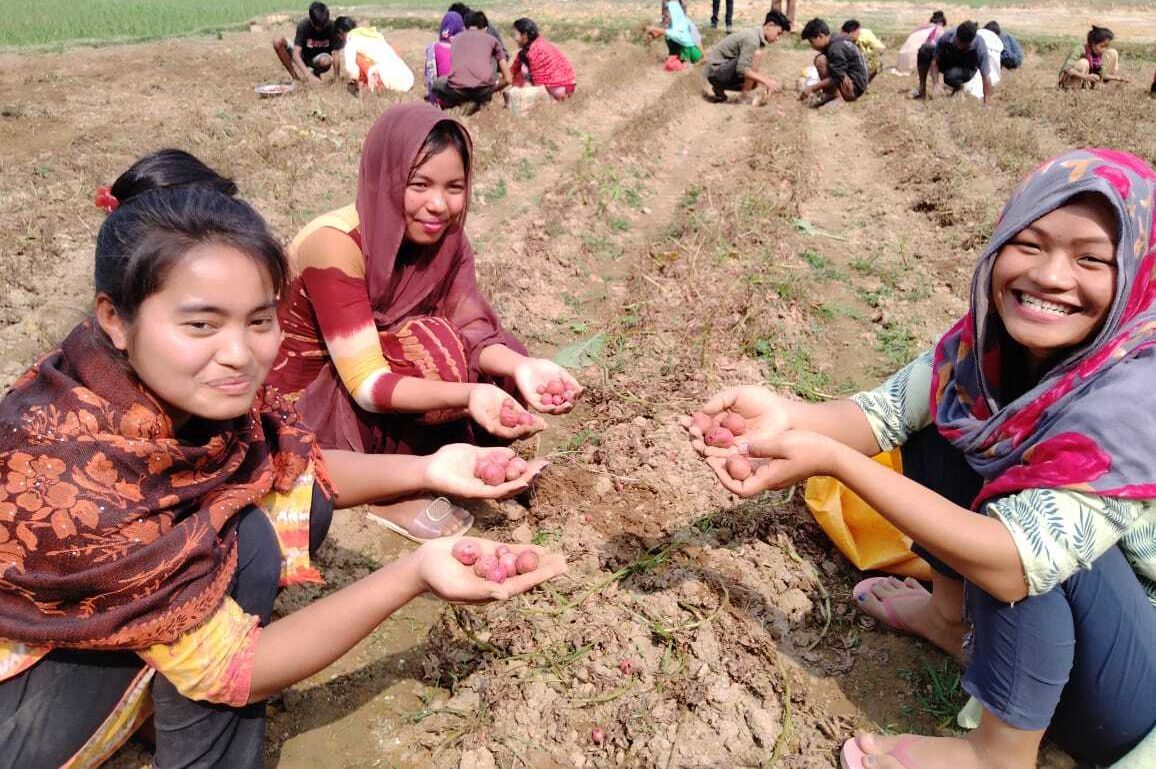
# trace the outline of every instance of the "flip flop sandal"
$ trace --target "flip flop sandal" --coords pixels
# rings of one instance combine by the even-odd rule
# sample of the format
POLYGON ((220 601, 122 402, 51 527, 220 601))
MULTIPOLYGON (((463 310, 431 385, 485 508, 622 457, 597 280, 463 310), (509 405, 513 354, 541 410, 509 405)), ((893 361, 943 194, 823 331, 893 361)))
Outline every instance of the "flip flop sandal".
POLYGON ((882 607, 885 616, 880 617, 867 611, 859 600, 860 596, 872 591, 873 587, 881 581, 890 579, 890 577, 873 577, 861 581, 854 586, 852 593, 855 598, 860 610, 898 632, 913 635, 917 635, 902 619, 892 605, 892 601, 913 596, 891 596, 887 598, 876 598, 882 607))
POLYGON ((473 515, 464 509, 453 504, 446 497, 437 497, 431 501, 418 512, 406 527, 392 521, 385 517, 370 512, 366 516, 374 522, 418 544, 448 536, 464 535, 472 528, 474 521, 473 515), (453 520, 461 521, 463 525, 451 535, 445 532, 444 528, 451 524, 453 520))
MULTIPOLYGON (((866 769, 863 759, 868 755, 858 746, 856 738, 851 738, 844 743, 840 756, 841 769, 866 769)), ((915 741, 908 735, 904 735, 898 741, 893 749, 884 755, 894 758, 906 769, 919 769, 919 764, 914 761, 907 752, 907 746, 915 741)))

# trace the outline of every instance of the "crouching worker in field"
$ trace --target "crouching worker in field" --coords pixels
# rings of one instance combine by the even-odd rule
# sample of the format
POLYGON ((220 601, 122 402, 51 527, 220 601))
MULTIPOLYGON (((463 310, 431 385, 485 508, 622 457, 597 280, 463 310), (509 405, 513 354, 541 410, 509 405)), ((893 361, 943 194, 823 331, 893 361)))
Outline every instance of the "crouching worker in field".
POLYGON ((929 98, 938 90, 939 75, 943 75, 943 82, 952 95, 962 89, 966 83, 978 74, 981 79, 982 100, 985 106, 989 105, 994 89, 991 78, 991 62, 984 39, 978 35, 978 25, 972 20, 960 24, 955 30, 949 30, 940 35, 935 44, 926 44, 919 49, 918 62, 920 84, 913 96, 920 99, 929 98))
POLYGON ((822 19, 815 18, 806 23, 800 36, 817 52, 814 63, 819 80, 803 87, 800 92, 799 100, 810 100, 811 106, 818 108, 839 98, 848 103, 855 101, 867 90, 869 79, 866 63, 859 49, 847 34, 832 35, 828 26, 822 19))
MULTIPOLYGON (((343 70, 351 94, 358 95, 363 91, 374 93, 385 91, 409 92, 414 84, 414 74, 386 40, 380 31, 373 27, 353 27, 347 32, 342 50, 343 70)), ((337 18, 336 24, 340 28, 349 17, 337 18)))
POLYGON ((1115 36, 1109 28, 1093 26, 1087 35, 1085 44, 1076 46, 1069 54, 1061 68, 1057 85, 1064 89, 1096 88, 1100 83, 1117 82, 1128 82, 1128 78, 1119 74, 1119 53, 1110 45, 1115 36))
POLYGON ((491 102, 493 93, 500 91, 510 84, 512 77, 507 55, 499 39, 486 32, 489 24, 485 14, 479 11, 471 11, 464 20, 465 30, 453 37, 451 44, 451 70, 449 76, 436 78, 431 85, 431 93, 444 108, 451 108, 464 105, 475 111, 491 102))
POLYGON ((688 65, 693 65, 703 58, 701 47, 701 37, 697 28, 687 15, 683 0, 668 0, 663 7, 663 27, 648 27, 646 33, 653 38, 665 37, 669 56, 664 67, 669 71, 680 71, 688 65))
POLYGON ((334 53, 342 48, 344 34, 338 30, 335 23, 331 20, 328 7, 323 2, 312 2, 309 7, 307 17, 297 25, 294 41, 290 43, 285 37, 279 37, 274 41, 273 46, 278 58, 293 79, 307 84, 321 82, 320 75, 328 71, 333 71, 334 83, 339 75, 334 53))
POLYGON ((853 41, 863 56, 867 67, 869 79, 873 79, 882 69, 882 53, 888 48, 870 29, 862 27, 859 21, 851 19, 843 23, 841 31, 853 41))
POLYGON ((935 571, 930 593, 916 581, 876 576, 854 587, 856 604, 885 627, 925 638, 968 665, 962 687, 983 706, 980 727, 963 739, 862 735, 843 745, 844 769, 1031 769, 1044 733, 1081 762, 1110 765, 1156 734, 1156 472, 1156 308, 1154 203, 1156 172, 1136 156, 1109 150, 1076 150, 1036 168, 1009 199, 975 273, 968 312, 928 351, 875 390, 845 400, 811 404, 788 400, 756 386, 727 390, 705 405, 707 415, 733 410, 746 419, 738 448, 707 448, 693 426, 695 444, 727 488, 744 497, 825 474, 841 481, 915 542, 935 571), (870 455, 901 445, 906 478, 871 460, 870 455), (745 453, 759 466, 743 481, 729 470, 745 453))
POLYGON ((1002 69, 1007 70, 1017 69, 1023 65, 1025 56, 1022 46, 1014 36, 1003 30, 997 21, 991 20, 983 28, 998 36, 1003 48, 1000 54, 1000 64, 1002 69))
POLYGON ((478 577, 451 554, 455 539, 432 542, 288 616, 271 621, 279 586, 321 580, 310 559, 325 537, 334 510, 433 484, 451 491, 478 486, 473 463, 487 451, 468 446, 448 447, 430 457, 373 456, 321 449, 289 403, 262 385, 282 338, 275 311, 289 271, 282 250, 256 211, 235 197, 235 186, 186 153, 169 150, 140 160, 100 197, 111 212, 96 238, 94 314, 19 379, 0 404, 0 465, 7 480, 0 495, 0 768, 98 767, 152 715, 156 766, 260 769, 264 758, 265 700, 333 663, 407 602, 425 593, 455 602, 485 601, 513 596, 565 570, 563 558, 542 553, 538 569, 497 584, 478 577))
POLYGON ((708 100, 721 103, 727 100, 726 91, 739 91, 745 100, 753 88, 762 84, 768 95, 779 90, 778 81, 758 71, 763 59, 763 49, 778 40, 781 34, 790 31, 791 23, 781 12, 773 10, 767 13, 762 27, 743 30, 730 34, 714 46, 708 55, 705 75, 712 92, 705 96, 708 100))
POLYGON ((530 108, 532 104, 548 100, 561 101, 570 97, 576 89, 576 76, 572 64, 562 51, 550 41, 541 37, 537 26, 530 18, 520 18, 514 22, 515 39, 520 49, 512 66, 513 86, 504 92, 508 105, 516 112, 521 112, 530 108))
MULTIPOLYGON (((369 454, 429 454, 450 443, 506 442, 544 430, 544 420, 525 411, 523 403, 544 414, 569 412, 582 389, 565 369, 549 360, 529 357, 521 343, 506 331, 477 285, 473 252, 464 230, 471 179, 472 144, 464 125, 427 104, 409 104, 388 108, 374 123, 363 148, 355 203, 312 220, 294 239, 288 250, 294 276, 279 314, 286 336, 269 381, 293 399, 306 425, 315 431, 320 446, 369 454)), ((407 500, 375 507, 376 522, 418 541, 465 532, 472 524, 472 515, 439 495, 445 490, 431 487, 414 491, 407 500)), ((532 462, 521 486, 525 487, 536 467, 532 462)))

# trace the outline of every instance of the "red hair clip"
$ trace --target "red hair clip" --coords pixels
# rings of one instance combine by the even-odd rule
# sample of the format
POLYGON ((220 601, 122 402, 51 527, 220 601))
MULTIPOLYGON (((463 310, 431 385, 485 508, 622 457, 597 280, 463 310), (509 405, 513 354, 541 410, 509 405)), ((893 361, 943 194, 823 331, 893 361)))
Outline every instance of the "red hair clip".
POLYGON ((116 197, 112 194, 110 186, 105 185, 98 187, 94 200, 94 205, 108 213, 112 213, 118 207, 119 203, 116 197))

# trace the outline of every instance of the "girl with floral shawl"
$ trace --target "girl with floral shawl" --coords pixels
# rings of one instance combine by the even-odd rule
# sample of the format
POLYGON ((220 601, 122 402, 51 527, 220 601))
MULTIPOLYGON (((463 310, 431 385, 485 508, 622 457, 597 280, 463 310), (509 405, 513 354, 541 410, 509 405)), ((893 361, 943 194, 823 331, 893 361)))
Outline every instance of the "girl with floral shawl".
MULTIPOLYGON (((278 586, 321 579, 309 559, 324 537, 333 508, 430 485, 450 493, 470 492, 477 460, 510 450, 449 446, 433 457, 367 456, 320 449, 289 403, 261 386, 281 342, 275 303, 288 275, 284 255, 257 213, 232 196, 237 188, 185 152, 167 150, 142 159, 97 198, 111 212, 97 236, 95 313, 18 381, 0 404, 0 742, 0 768, 97 767, 151 715, 156 732, 156 766, 217 766, 244 769, 263 765, 264 699, 330 665, 411 598, 428 591, 457 602, 507 598, 565 569, 560 557, 546 557, 538 570, 498 585, 478 578, 449 554, 453 541, 433 542, 289 616, 270 621, 278 586)), ((526 487, 513 481, 497 495, 526 487)))
POLYGON ((1068 152, 1041 165, 1015 190, 975 271, 968 312, 925 354, 876 390, 825 404, 795 403, 760 388, 737 388, 717 395, 704 409, 709 414, 734 409, 748 418, 748 433, 735 452, 763 458, 751 479, 739 482, 727 472, 722 450, 705 448, 695 427, 691 434, 726 488, 746 496, 816 475, 835 476, 914 541, 936 571, 930 593, 914 580, 867 578, 853 589, 860 608, 888 627, 922 636, 968 663, 963 688, 983 706, 979 728, 963 740, 863 735, 844 744, 844 768, 1033 767, 1044 732, 1079 759, 1106 765, 1131 752, 1156 726, 1156 488, 1156 233, 1153 212, 1156 173, 1138 157, 1107 149, 1068 152), (868 458, 899 444, 903 450, 905 479, 868 458))
MULTIPOLYGON (((287 336, 268 382, 290 396, 323 447, 370 453, 425 454, 449 442, 508 441, 543 430, 545 421, 524 411, 518 400, 544 413, 568 412, 581 389, 565 369, 549 360, 525 356, 525 348, 505 330, 477 284, 473 252, 464 230, 470 191, 472 146, 465 126, 426 104, 406 104, 385 110, 370 130, 361 157, 356 203, 315 219, 296 236, 289 250, 295 276, 280 315, 287 336), (516 413, 520 421, 511 427, 500 420, 501 409, 516 413), (570 396, 553 398, 542 393, 551 382, 570 396)), ((379 522, 412 539, 422 540, 464 531, 473 523, 468 511, 425 495, 376 509, 379 522)))

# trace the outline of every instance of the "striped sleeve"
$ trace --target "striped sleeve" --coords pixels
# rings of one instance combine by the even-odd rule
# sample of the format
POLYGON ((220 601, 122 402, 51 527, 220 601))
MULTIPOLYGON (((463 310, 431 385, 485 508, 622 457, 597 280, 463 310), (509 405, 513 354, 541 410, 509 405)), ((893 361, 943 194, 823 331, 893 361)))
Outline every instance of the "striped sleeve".
POLYGON ((401 377, 391 372, 382 350, 363 275, 352 275, 338 267, 305 267, 301 273, 301 279, 314 311, 326 348, 345 387, 360 407, 369 412, 384 412, 389 410, 393 391, 401 377))
POLYGON ((931 424, 930 393, 932 370, 932 353, 929 349, 874 390, 857 393, 850 398, 863 412, 870 425, 881 451, 888 451, 903 444, 911 434, 931 424))

